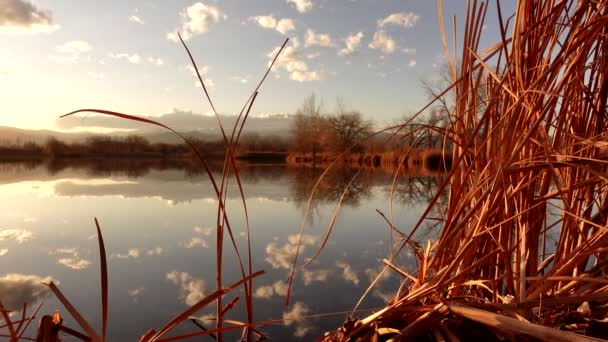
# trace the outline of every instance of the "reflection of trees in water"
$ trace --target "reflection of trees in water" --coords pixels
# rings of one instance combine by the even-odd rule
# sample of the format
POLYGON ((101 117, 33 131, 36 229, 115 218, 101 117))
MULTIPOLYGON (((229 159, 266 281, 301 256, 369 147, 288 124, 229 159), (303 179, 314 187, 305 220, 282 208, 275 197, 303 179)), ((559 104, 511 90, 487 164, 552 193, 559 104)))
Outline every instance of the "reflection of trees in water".
MULTIPOLYGON (((0 163, 0 173, 26 176, 37 168, 53 176, 62 172, 76 171, 90 177, 106 177, 125 176, 133 178, 146 177, 153 171, 183 171, 183 179, 177 173, 170 177, 173 181, 208 182, 207 174, 200 165, 189 160, 172 160, 133 158, 72 159, 68 158, 53 158, 43 162, 38 160, 10 163, 0 163)), ((297 206, 304 208, 314 186, 324 169, 305 167, 293 167, 283 164, 266 164, 260 165, 243 162, 236 162, 246 195, 255 196, 256 194, 248 192, 247 185, 257 185, 256 189, 262 189, 282 197, 288 196, 297 206)), ((378 169, 374 170, 364 169, 357 175, 344 196, 343 205, 356 207, 372 196, 372 186, 381 186, 388 200, 394 175, 392 171, 378 169)), ((436 193, 440 178, 432 177, 414 177, 403 174, 398 177, 393 199, 396 206, 412 206, 418 203, 428 203, 436 193)), ((321 204, 336 204, 357 172, 358 168, 334 166, 321 180, 313 198, 313 209, 321 204)), ((224 160, 210 160, 209 166, 219 183, 224 160)), ((231 171, 231 185, 236 186, 234 176, 231 171)), ((235 186, 229 192, 238 191, 235 186)))
MULTIPOLYGON (((402 205, 412 207, 418 204, 428 205, 436 195, 442 182, 446 180, 443 176, 433 177, 412 177, 404 176, 398 178, 393 194, 393 201, 396 205, 402 205)), ((439 200, 433 207, 427 216, 426 220, 421 223, 421 226, 413 237, 413 241, 418 241, 426 243, 427 240, 437 240, 441 226, 443 228, 445 214, 444 209, 446 206, 448 198, 448 192, 444 191, 440 196, 439 200)), ((392 194, 390 185, 386 191, 387 198, 392 194)))
POLYGON ((30 171, 35 169, 43 164, 43 160, 39 159, 24 159, 26 160, 12 161, 4 161, 0 162, 0 172, 5 173, 17 173, 25 171, 30 171))
MULTIPOLYGON (((396 183, 393 194, 393 201, 402 205, 411 206, 421 203, 429 203, 437 193, 438 187, 442 181, 442 178, 438 177, 425 177, 403 176, 399 176, 396 183)), ((391 194, 391 186, 389 186, 387 190, 387 199, 391 194)), ((447 194, 441 195, 447 199, 447 194)))
POLYGON ((88 176, 103 177, 120 176, 125 175, 132 178, 143 177, 153 170, 161 171, 165 170, 182 169, 186 175, 197 172, 193 171, 199 167, 186 160, 141 159, 135 158, 112 158, 90 159, 74 158, 76 159, 64 158, 54 158, 48 160, 45 166, 49 174, 54 175, 65 170, 70 169, 83 170, 88 176))
MULTIPOLYGON (((345 194, 342 203, 345 205, 356 207, 360 205, 361 201, 370 197, 371 193, 371 187, 374 181, 373 173, 362 171, 353 181, 353 177, 357 174, 358 169, 354 168, 340 167, 342 168, 331 169, 328 173, 324 175, 316 189, 311 204, 311 210, 315 210, 320 204, 333 203, 337 203, 352 179, 352 181, 345 194)), ((298 207, 304 208, 317 181, 323 172, 323 169, 303 167, 304 168, 297 168, 290 180, 290 196, 298 207)))

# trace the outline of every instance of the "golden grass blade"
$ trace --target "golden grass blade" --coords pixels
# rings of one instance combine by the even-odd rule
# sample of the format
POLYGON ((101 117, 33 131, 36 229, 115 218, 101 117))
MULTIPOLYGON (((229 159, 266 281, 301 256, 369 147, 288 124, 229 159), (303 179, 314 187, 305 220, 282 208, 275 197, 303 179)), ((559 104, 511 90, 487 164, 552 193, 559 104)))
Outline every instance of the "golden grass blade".
POLYGON ((415 277, 409 274, 400 268, 394 265, 392 262, 385 258, 385 259, 382 260, 383 263, 396 272, 404 277, 408 278, 409 279, 413 282, 415 283, 418 282, 418 278, 415 277))
POLYGON ((101 308, 102 314, 102 341, 106 341, 107 324, 108 316, 108 273, 106 255, 105 247, 103 238, 100 226, 97 218, 94 218, 95 223, 97 231, 98 240, 99 246, 100 260, 101 284, 101 294, 102 304, 101 308))
POLYGON ((88 322, 84 318, 79 312, 69 301, 62 293, 52 280, 48 285, 57 298, 63 305, 70 314, 74 319, 89 336, 93 342, 98 342, 102 340, 100 338, 88 322))
POLYGON ((36 317, 37 314, 43 305, 45 301, 41 301, 41 302, 34 311, 21 331, 18 336, 18 340, 23 338, 22 337, 23 333, 26 331, 30 324, 36 317))
POLYGON ((5 321, 9 331, 9 336, 11 339, 16 341, 17 335, 14 327, 9 315, 9 311, 5 309, 5 308, 1 302, 0 303, 0 308, 1 314, 4 320, 5 321))

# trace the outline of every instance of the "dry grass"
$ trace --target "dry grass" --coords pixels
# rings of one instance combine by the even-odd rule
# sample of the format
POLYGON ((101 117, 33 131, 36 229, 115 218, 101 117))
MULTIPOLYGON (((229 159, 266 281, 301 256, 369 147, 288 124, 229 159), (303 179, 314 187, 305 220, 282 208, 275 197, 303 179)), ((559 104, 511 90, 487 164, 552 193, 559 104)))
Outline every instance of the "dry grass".
MULTIPOLYGON (((395 272, 403 277, 401 288, 386 308, 360 320, 349 321, 341 328, 324 336, 327 341, 360 341, 376 339, 409 340, 418 337, 437 341, 479 338, 533 339, 567 341, 597 341, 583 334, 606 337, 608 312, 608 282, 606 256, 608 249, 608 176, 606 172, 608 68, 608 3, 600 1, 572 1, 519 1, 516 14, 509 20, 500 21, 501 42, 484 51, 479 51, 479 41, 487 9, 483 2, 469 1, 461 52, 450 54, 445 33, 443 39, 449 68, 454 84, 449 88, 455 99, 453 115, 443 133, 446 140, 454 142, 452 171, 427 210, 410 233, 397 243, 383 272, 395 272), (415 251, 419 266, 415 274, 407 274, 405 266, 395 265, 395 257, 402 252, 432 210, 441 213, 443 228, 438 240, 425 243, 415 251), (449 199, 444 204, 440 199, 444 189, 449 191, 449 199)), ((498 5, 499 18, 504 18, 498 5)))

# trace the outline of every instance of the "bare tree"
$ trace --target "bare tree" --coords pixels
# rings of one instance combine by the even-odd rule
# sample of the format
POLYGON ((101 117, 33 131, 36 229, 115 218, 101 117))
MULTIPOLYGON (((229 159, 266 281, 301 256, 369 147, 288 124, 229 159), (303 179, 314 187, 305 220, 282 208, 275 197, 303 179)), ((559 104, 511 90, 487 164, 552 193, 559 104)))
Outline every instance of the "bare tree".
POLYGON ((332 146, 335 151, 343 151, 351 147, 352 147, 351 152, 360 152, 364 149, 359 142, 371 134, 373 129, 372 123, 363 119, 361 115, 358 111, 350 110, 346 109, 342 101, 338 98, 337 105, 337 110, 335 114, 328 118, 328 125, 329 131, 332 141, 332 146))
POLYGON ((293 149, 299 152, 311 152, 314 161, 317 153, 323 150, 326 145, 327 136, 326 121, 321 114, 321 103, 317 104, 316 96, 313 94, 306 98, 301 106, 296 113, 295 119, 292 126, 292 134, 294 141, 293 149))

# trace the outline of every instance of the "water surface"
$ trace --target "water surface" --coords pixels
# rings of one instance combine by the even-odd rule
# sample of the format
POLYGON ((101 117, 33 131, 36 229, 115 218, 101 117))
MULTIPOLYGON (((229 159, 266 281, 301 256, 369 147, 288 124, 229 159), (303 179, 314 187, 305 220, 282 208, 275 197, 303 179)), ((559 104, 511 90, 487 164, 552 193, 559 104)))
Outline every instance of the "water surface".
MULTIPOLYGON (((49 163, 0 163, 0 300, 11 309, 19 309, 25 301, 31 308, 44 299, 43 314, 59 309, 69 327, 79 328, 41 282, 53 280, 96 329, 100 330, 99 258, 93 218, 97 216, 102 227, 109 264, 110 298, 109 341, 135 341, 150 328, 158 329, 178 313, 215 290, 217 200, 207 177, 193 168, 122 161, 72 162, 57 161, 49 163)), ((343 323, 346 315, 342 314, 293 321, 304 316, 352 310, 389 254, 391 239, 388 227, 375 209, 389 215, 389 195, 394 174, 378 170, 361 172, 346 195, 342 209, 325 249, 313 263, 297 272, 289 306, 285 306, 286 282, 295 253, 299 228, 310 191, 320 172, 281 165, 243 165, 241 173, 248 209, 252 240, 253 269, 267 272, 254 281, 254 321, 287 319, 283 322, 259 328, 273 340, 311 340, 343 323)), ((329 174, 314 199, 304 232, 301 262, 312 255, 322 240, 338 199, 357 170, 341 169, 329 174)), ((398 180, 393 209, 394 223, 406 233, 420 216, 434 190, 435 179, 403 177, 398 180)), ((245 221, 239 192, 234 186, 229 189, 227 204, 234 236, 242 254, 246 256, 245 221)), ((364 309, 381 308, 398 288, 397 275, 387 274, 359 306, 364 309)), ((224 285, 241 279, 233 248, 226 236, 224 262, 224 285)), ((244 297, 240 288, 224 298, 225 303, 240 295, 240 303, 227 314, 227 318, 244 321, 244 297)), ((187 321, 175 333, 201 331, 187 321)), ((398 262, 406 267, 414 267, 414 260, 406 253, 398 262)), ((197 314, 208 318, 216 309, 208 307, 197 314)), ((239 333, 233 333, 227 340, 238 340, 239 333)), ((204 325, 211 329, 215 323, 207 321, 204 325)), ((192 340, 212 340, 209 336, 192 340)))

